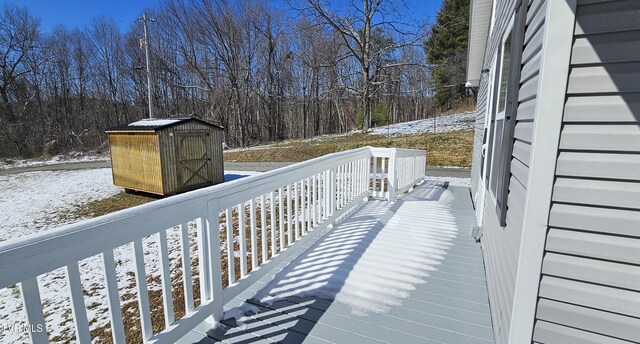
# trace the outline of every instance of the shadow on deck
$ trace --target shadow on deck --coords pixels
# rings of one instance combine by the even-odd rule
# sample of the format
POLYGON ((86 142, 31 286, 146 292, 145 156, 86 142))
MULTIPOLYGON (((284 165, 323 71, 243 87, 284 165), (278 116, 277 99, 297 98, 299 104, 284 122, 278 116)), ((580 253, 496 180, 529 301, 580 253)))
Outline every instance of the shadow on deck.
POLYGON ((281 264, 225 306, 226 317, 233 316, 214 327, 203 323, 182 339, 184 343, 212 343, 218 341, 233 343, 275 342, 286 343, 493 343, 493 337, 481 248, 468 234, 468 230, 475 220, 468 189, 439 182, 426 182, 396 202, 371 201, 305 249, 303 253, 281 264))

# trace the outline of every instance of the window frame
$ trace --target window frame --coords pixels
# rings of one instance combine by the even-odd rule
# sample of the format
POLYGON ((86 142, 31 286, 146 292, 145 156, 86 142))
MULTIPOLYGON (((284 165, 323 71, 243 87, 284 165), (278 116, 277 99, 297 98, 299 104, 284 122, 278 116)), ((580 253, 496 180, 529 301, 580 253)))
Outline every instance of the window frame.
POLYGON ((488 193, 496 206, 499 201, 498 195, 499 185, 501 182, 501 166, 504 162, 502 158, 502 154, 504 150, 505 129, 509 90, 513 87, 512 74, 514 39, 514 26, 516 14, 510 20, 506 30, 505 29, 498 52, 495 66, 494 93, 492 110, 491 129, 490 153, 489 170, 487 181, 487 185, 488 193), (500 100, 500 94, 502 90, 502 80, 504 69, 505 44, 511 36, 511 44, 509 52, 509 61, 507 61, 507 78, 505 86, 504 111, 500 109, 502 104, 500 100), (499 134, 497 129, 498 122, 502 122, 502 127, 499 134), (495 145, 500 134, 500 145, 495 145), (494 177, 496 182, 495 186, 493 185, 494 177))
POLYGON ((511 168, 517 112, 519 104, 519 99, 520 81, 522 66, 522 56, 526 26, 527 14, 527 5, 522 0, 517 7, 511 23, 510 28, 505 37, 508 37, 509 31, 512 35, 510 60, 509 63, 509 79, 507 82, 507 92, 505 96, 505 103, 504 120, 502 138, 501 142, 502 148, 500 156, 495 157, 499 160, 497 172, 498 176, 495 195, 491 194, 494 198, 499 225, 502 227, 506 226, 507 205, 511 175, 511 168))

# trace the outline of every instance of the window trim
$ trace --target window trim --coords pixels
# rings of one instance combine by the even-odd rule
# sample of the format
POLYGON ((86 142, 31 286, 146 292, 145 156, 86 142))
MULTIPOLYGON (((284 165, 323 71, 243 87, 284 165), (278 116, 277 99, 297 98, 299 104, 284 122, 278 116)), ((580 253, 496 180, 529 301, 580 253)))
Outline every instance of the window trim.
POLYGON ((496 197, 495 201, 496 209, 499 225, 502 227, 506 226, 507 203, 511 176, 511 168, 517 112, 519 104, 519 99, 520 82, 522 66, 522 58, 527 16, 527 6, 524 1, 520 1, 516 9, 513 20, 512 33, 511 57, 509 69, 510 80, 508 81, 506 99, 502 141, 503 149, 501 153, 498 173, 498 183, 496 187, 496 197))
MULTIPOLYGON (((498 192, 502 179, 503 175, 501 175, 503 161, 503 157, 505 140, 506 118, 509 102, 509 91, 514 88, 513 82, 514 48, 514 43, 515 33, 514 26, 516 15, 514 14, 510 20, 504 33, 501 42, 500 47, 497 53, 497 58, 495 66, 494 92, 491 124, 492 129, 491 152, 491 159, 489 169, 489 176, 487 185, 488 193, 497 207, 499 200, 498 196, 498 192), (503 59, 505 51, 505 44, 511 35, 510 58, 508 62, 508 78, 506 81, 505 110, 500 112, 500 94, 502 86, 501 81, 503 74, 503 59), (500 147, 496 147, 496 143, 498 136, 497 127, 498 121, 502 121, 502 125, 500 147), (497 178, 495 190, 491 187, 491 179, 495 177, 497 178), (500 148, 499 155, 496 155, 496 148, 500 148)), ((519 72, 518 74, 518 85, 519 83, 519 72)))

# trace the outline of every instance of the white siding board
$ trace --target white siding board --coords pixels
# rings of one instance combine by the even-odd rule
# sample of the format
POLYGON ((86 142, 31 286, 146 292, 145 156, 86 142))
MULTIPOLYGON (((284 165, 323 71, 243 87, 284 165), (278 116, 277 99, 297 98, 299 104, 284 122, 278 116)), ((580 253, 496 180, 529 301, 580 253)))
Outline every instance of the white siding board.
POLYGON ((610 151, 627 152, 640 152, 640 125, 634 124, 623 125, 613 124, 600 124, 584 125, 566 124, 562 131, 560 143, 560 148, 566 150, 610 151))
POLYGON ((558 178, 554 186, 553 201, 566 203, 594 205, 609 207, 616 207, 634 209, 640 209, 640 183, 632 182, 625 182, 602 180, 596 180, 565 178, 558 178))
POLYGON ((531 148, 530 144, 526 143, 522 141, 516 140, 514 144, 513 151, 513 156, 522 162, 524 165, 529 166, 530 162, 530 158, 531 148))
POLYGON ((520 103, 518 108, 517 115, 516 119, 519 121, 528 120, 533 120, 535 116, 535 106, 536 104, 535 99, 533 99, 520 103))
POLYGON ((533 19, 540 11, 544 12, 546 6, 546 2, 543 0, 534 0, 530 2, 529 8, 527 13, 527 17, 526 22, 529 26, 533 19))
POLYGON ((546 3, 543 3, 542 8, 534 16, 531 21, 527 23, 527 27, 525 32, 524 43, 525 47, 529 43, 534 34, 540 31, 544 21, 546 12, 546 3))
POLYGON ((550 276, 543 276, 540 286, 540 297, 564 302, 607 311, 639 318, 640 316, 640 296, 635 292, 628 290, 610 287, 606 286, 550 276))
POLYGON ((541 55, 541 51, 538 51, 531 60, 524 65, 521 71, 521 75, 520 79, 522 83, 526 82, 534 76, 538 75, 541 55))
POLYGON ((543 264, 543 274, 548 275, 567 278, 636 291, 640 291, 640 267, 631 265, 626 265, 605 261, 553 253, 546 253, 543 264))
POLYGON ((637 29, 639 25, 638 21, 640 17, 640 2, 636 0, 628 0, 624 1, 616 1, 604 2, 590 5, 578 6, 575 33, 577 35, 593 34, 637 29))
POLYGON ((623 95, 594 96, 586 97, 570 97, 567 101, 565 108, 564 123, 585 122, 612 122, 616 123, 627 122, 635 123, 640 122, 640 93, 628 93, 623 95))
POLYGON ((520 88, 519 93, 519 101, 521 102, 525 100, 531 99, 535 97, 538 89, 538 76, 535 76, 529 80, 524 83, 520 88))
POLYGON ((620 62, 636 61, 640 59, 640 30, 617 32, 576 38, 572 54, 572 64, 592 64, 620 62))
POLYGON ((552 252, 595 258, 631 264, 640 264, 640 239, 636 239, 625 237, 569 230, 551 228, 547 237, 546 250, 552 252))
POLYGON ((541 28, 535 32, 529 41, 527 42, 522 55, 522 63, 525 64, 537 53, 541 50, 544 34, 544 30, 541 28))
POLYGON ((537 342, 551 344, 630 344, 633 342, 626 341, 572 328, 544 321, 536 321, 533 339, 537 342))
POLYGON ((640 341, 640 319, 578 306, 550 300, 542 299, 539 304, 537 312, 539 319, 576 328, 587 328, 594 332, 609 336, 631 341, 640 341))
POLYGON ((514 137, 519 140, 529 143, 531 143, 532 140, 533 122, 518 122, 516 125, 514 133, 514 137))
POLYGON ((573 67, 570 72, 567 94, 602 93, 629 92, 640 92, 640 64, 633 62, 631 63, 626 63, 610 64, 603 66, 573 67))
POLYGON ((616 179, 640 181, 640 155, 630 154, 597 153, 575 152, 561 152, 558 158, 556 173, 559 176, 568 176, 592 178, 616 179))
POLYGON ((512 159, 511 166, 511 172, 514 177, 523 185, 527 185, 528 179, 528 166, 522 163, 522 162, 517 159, 512 159))
POLYGON ((640 212, 634 212, 621 209, 595 207, 591 206, 583 206, 572 204, 553 204, 551 209, 549 222, 550 226, 566 228, 602 233, 610 233, 616 235, 622 235, 640 238, 640 212))

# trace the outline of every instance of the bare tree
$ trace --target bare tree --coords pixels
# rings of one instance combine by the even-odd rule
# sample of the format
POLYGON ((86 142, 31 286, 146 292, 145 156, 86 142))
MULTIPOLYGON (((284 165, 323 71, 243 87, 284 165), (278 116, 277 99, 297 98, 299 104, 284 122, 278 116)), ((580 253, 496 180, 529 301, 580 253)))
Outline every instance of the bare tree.
POLYGON ((40 42, 39 22, 24 9, 4 5, 0 13, 0 98, 2 102, 2 108, 0 114, 0 124, 9 128, 9 139, 15 147, 19 155, 31 155, 31 151, 24 141, 25 121, 21 119, 25 114, 27 107, 35 97, 35 92, 24 79, 43 62, 35 58, 40 42))
MULTIPOLYGON (((387 0, 350 0, 344 8, 331 9, 325 1, 319 0, 306 0, 306 7, 296 7, 304 13, 308 13, 322 20, 339 33, 347 50, 359 62, 361 77, 360 88, 355 90, 361 98, 364 115, 363 130, 368 130, 371 125, 371 98, 374 93, 375 87, 384 81, 376 81, 372 72, 372 63, 386 53, 410 45, 414 45, 426 36, 426 22, 417 25, 402 21, 403 15, 395 1, 387 0), (372 32, 377 29, 388 31, 396 33, 399 40, 375 46, 372 32)), ((383 68, 398 64, 398 63, 379 66, 383 68)))

